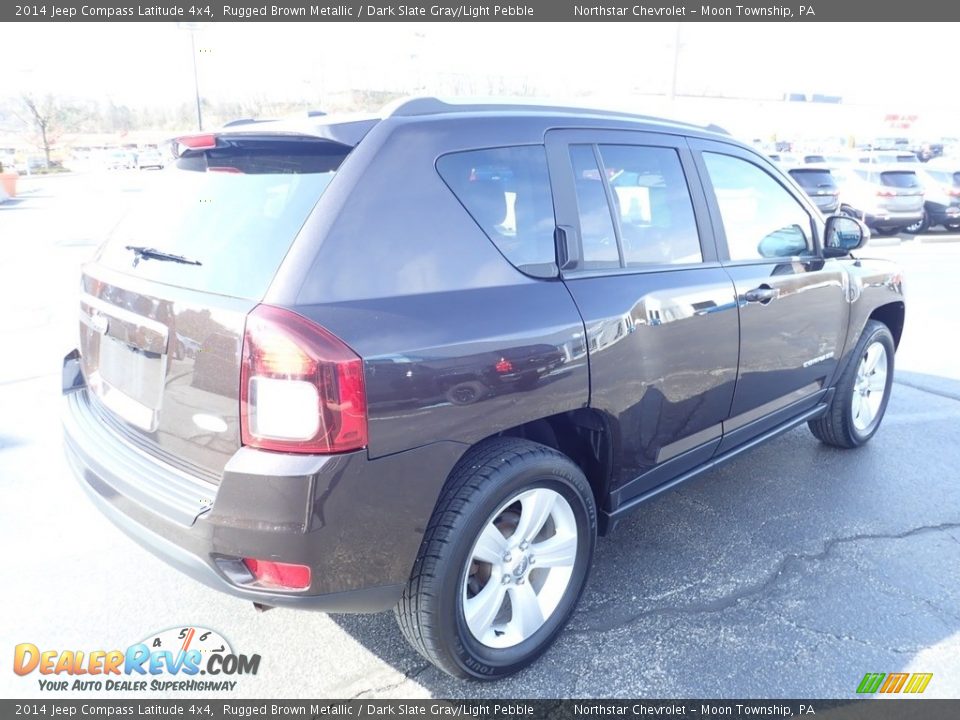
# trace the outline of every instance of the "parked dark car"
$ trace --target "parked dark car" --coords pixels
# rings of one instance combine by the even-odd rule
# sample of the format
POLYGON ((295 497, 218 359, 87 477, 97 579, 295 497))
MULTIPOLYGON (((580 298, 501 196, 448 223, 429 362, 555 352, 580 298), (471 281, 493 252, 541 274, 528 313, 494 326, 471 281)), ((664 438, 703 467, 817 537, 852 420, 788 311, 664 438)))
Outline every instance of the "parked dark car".
POLYGON ((803 165, 795 167, 791 167, 787 169, 788 174, 795 180, 812 200, 819 210, 826 215, 838 212, 840 207, 839 188, 829 168, 824 166, 812 165, 803 165))
POLYGON ((404 636, 429 660, 452 675, 490 679, 518 671, 546 650, 572 614, 587 579, 596 540, 644 501, 804 422, 822 442, 845 449, 863 445, 877 432, 887 404, 905 314, 900 271, 891 262, 852 256, 869 236, 856 218, 821 215, 808 197, 766 158, 729 137, 690 125, 598 111, 536 106, 458 105, 417 98, 377 117, 265 123, 179 139, 176 161, 82 271, 80 346, 64 359, 64 424, 67 458, 88 495, 118 526, 166 561, 214 588, 258 604, 338 612, 394 609, 404 636))

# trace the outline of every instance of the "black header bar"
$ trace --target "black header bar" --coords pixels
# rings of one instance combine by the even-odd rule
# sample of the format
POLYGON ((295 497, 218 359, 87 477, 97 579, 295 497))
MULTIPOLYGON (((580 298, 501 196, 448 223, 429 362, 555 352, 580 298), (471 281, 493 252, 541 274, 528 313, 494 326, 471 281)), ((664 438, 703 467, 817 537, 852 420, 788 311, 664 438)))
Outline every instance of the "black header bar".
POLYGON ((143 4, 121 0, 57 0, 53 2, 4 2, 0 8, 0 22, 261 22, 265 21, 320 22, 412 21, 417 22, 514 22, 518 21, 599 22, 719 21, 814 22, 911 22, 928 21, 939 22, 960 20, 960 4, 941 0, 808 0, 802 2, 767 0, 741 0, 737 2, 696 2, 653 0, 634 2, 627 0, 514 0, 458 2, 451 0, 373 0, 369 3, 350 0, 234 0, 227 2, 164 0, 143 4))

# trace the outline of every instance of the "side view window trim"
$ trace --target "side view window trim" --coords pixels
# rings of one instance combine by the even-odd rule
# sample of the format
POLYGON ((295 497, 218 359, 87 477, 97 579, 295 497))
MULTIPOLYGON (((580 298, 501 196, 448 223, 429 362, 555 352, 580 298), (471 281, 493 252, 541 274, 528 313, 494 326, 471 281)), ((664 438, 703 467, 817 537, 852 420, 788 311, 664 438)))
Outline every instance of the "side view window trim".
POLYGON ((626 268, 625 255, 623 245, 622 230, 620 226, 620 222, 615 210, 616 204, 613 195, 614 191, 609 180, 607 169, 604 163, 598 144, 592 144, 592 151, 600 174, 600 178, 606 198, 616 240, 619 259, 620 269, 626 268))
MULTIPOLYGON (((703 249, 704 230, 697 212, 689 170, 684 164, 682 152, 688 149, 670 145, 648 144, 637 142, 616 141, 612 140, 604 142, 571 142, 568 147, 572 171, 576 173, 572 153, 575 148, 589 148, 601 181, 616 242, 620 267, 582 267, 575 271, 592 275, 597 274, 632 273, 698 267, 714 261, 706 259, 703 249), (676 161, 676 169, 682 182, 683 195, 689 204, 690 220, 695 237, 699 260, 687 262, 628 262, 624 246, 623 221, 616 209, 619 205, 611 179, 609 169, 603 158, 602 147, 668 151, 676 161)), ((583 218, 578 196, 578 222, 581 258, 586 262, 582 222, 583 218)))

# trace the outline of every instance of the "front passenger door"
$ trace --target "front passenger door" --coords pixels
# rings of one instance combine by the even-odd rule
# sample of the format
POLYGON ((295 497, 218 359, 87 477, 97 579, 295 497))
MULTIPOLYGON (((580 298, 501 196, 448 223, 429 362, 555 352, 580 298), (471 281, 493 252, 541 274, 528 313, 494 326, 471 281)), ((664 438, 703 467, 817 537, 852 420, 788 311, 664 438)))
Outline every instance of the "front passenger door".
POLYGON ((746 150, 717 142, 696 141, 697 160, 720 245, 720 261, 734 281, 740 317, 740 359, 730 418, 725 423, 720 453, 814 406, 824 394, 837 366, 848 320, 847 277, 838 261, 824 259, 819 251, 820 216, 804 197, 762 159, 746 150))

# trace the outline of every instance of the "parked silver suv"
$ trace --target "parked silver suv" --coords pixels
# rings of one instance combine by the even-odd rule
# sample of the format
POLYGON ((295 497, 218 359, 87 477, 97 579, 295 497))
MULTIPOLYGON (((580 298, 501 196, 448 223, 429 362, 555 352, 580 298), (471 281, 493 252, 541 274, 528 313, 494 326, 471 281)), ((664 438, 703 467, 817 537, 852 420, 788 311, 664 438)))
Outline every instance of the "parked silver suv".
POLYGON ((880 164, 840 166, 831 171, 840 184, 841 212, 862 220, 870 229, 879 234, 896 234, 919 222, 923 218, 924 202, 924 189, 916 172, 906 164, 878 165, 880 164))

